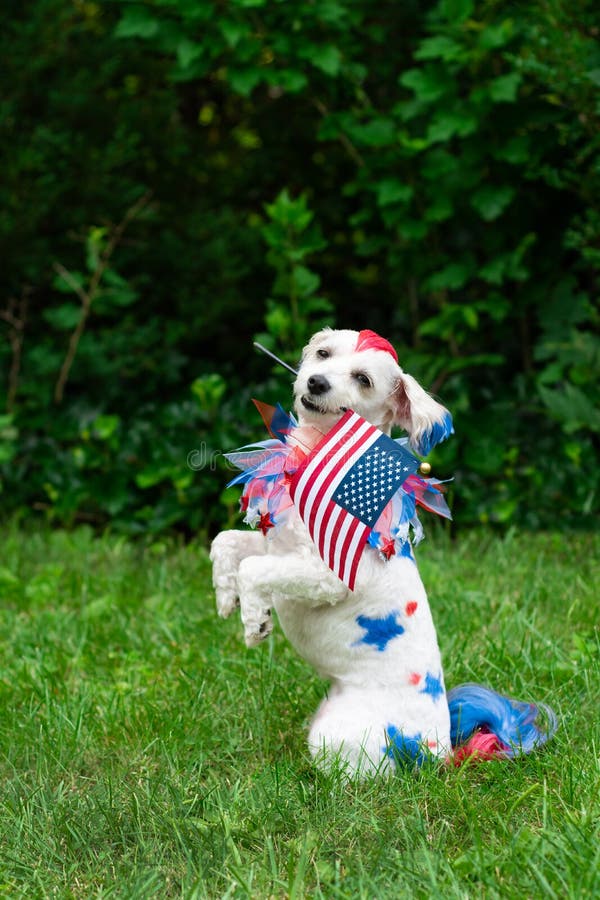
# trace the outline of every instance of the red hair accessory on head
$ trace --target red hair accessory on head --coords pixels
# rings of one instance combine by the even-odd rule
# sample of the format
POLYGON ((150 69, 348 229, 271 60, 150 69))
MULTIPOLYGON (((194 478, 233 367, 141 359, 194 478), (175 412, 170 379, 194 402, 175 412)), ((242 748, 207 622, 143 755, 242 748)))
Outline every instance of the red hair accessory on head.
POLYGON ((359 333, 355 350, 358 352, 370 349, 378 350, 390 353, 394 359, 398 364, 398 356, 394 348, 391 343, 371 330, 362 330, 359 333))

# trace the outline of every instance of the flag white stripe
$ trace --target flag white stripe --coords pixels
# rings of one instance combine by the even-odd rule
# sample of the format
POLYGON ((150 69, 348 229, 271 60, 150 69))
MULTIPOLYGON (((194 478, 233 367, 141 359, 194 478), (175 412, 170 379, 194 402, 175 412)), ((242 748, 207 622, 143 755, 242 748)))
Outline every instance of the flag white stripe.
MULTIPOLYGON (((328 460, 325 455, 326 462, 320 462, 323 458, 321 452, 311 464, 314 474, 315 464, 318 469, 318 476, 307 483, 304 514, 307 519, 310 515, 316 496, 329 475, 344 458, 350 449, 351 456, 347 459, 351 465, 358 456, 352 446, 372 427, 368 422, 363 422, 350 438, 339 446, 328 460)), ((326 493, 330 492, 328 487, 326 493)))
MULTIPOLYGON (((314 528, 314 542, 319 546, 319 537, 321 529, 321 518, 323 514, 324 507, 332 497, 339 484, 356 462, 380 437, 380 432, 376 431, 367 438, 340 467, 334 476, 330 484, 325 492, 317 509, 314 528)), ((363 434, 365 429, 362 429, 352 436, 353 442, 358 441, 363 434)), ((310 503, 311 510, 315 499, 311 497, 307 503, 307 509, 310 503)), ((345 448, 341 448, 342 454, 345 448)), ((304 514, 310 516, 310 512, 304 514)), ((323 477, 326 477, 325 472, 323 477)))
MULTIPOLYGON (((343 551, 345 539, 348 531, 354 520, 351 516, 346 515, 336 541, 334 556, 333 572, 340 573, 340 562, 343 551)), ((360 532, 360 527, 356 529, 360 532)))
MULTIPOLYGON (((372 513, 372 502, 363 509, 356 505, 351 512, 332 498, 340 490, 340 484, 348 477, 376 442, 382 438, 382 432, 352 411, 344 416, 324 439, 322 445, 303 467, 298 479, 292 479, 290 494, 324 562, 352 591, 367 536, 372 528, 361 519, 366 510, 372 513)), ((371 489, 371 479, 383 478, 386 473, 380 471, 382 464, 381 460, 373 469, 368 466, 357 471, 357 491, 371 489)), ((382 480, 380 485, 373 489, 378 498, 383 484, 382 480)))
POLYGON ((360 418, 354 413, 348 419, 346 423, 339 429, 333 437, 329 438, 320 450, 316 458, 310 461, 303 472, 295 487, 294 494, 300 503, 307 482, 312 475, 315 465, 321 459, 322 455, 326 455, 332 444, 334 444, 355 425, 356 421, 360 418))
MULTIPOLYGON (((324 536, 323 554, 322 555, 325 562, 329 565, 329 559, 332 537, 337 523, 344 517, 345 513, 344 509, 336 504, 334 509, 327 520, 324 536)), ((335 571, 332 566, 332 570, 335 571)))

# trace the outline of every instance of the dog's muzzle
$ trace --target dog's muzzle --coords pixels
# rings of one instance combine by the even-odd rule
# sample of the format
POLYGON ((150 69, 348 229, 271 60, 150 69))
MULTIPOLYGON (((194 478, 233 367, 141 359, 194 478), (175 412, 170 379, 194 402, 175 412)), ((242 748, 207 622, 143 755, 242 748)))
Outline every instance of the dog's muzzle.
POLYGON ((324 414, 327 411, 321 401, 321 397, 331 390, 331 385, 327 378, 323 375, 317 374, 308 377, 307 381, 308 393, 301 396, 301 402, 304 408, 312 412, 324 414))
POLYGON ((307 384, 310 394, 318 396, 328 392, 331 388, 331 384, 325 376, 317 374, 310 376, 307 380, 307 384))
POLYGON ((308 393, 301 396, 300 401, 306 410, 323 415, 335 413, 343 413, 347 412, 347 407, 341 406, 337 409, 331 409, 327 404, 324 397, 331 389, 331 384, 325 376, 321 375, 312 375, 307 380, 308 393))

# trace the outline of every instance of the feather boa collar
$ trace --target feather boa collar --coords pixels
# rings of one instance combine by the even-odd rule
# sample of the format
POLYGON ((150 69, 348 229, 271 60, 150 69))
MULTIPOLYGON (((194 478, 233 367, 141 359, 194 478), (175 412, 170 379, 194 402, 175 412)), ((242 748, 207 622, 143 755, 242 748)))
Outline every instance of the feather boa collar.
MULTIPOLYGON (((225 454, 225 458, 241 472, 229 482, 228 486, 244 484, 240 504, 247 524, 260 529, 267 537, 286 524, 292 514, 293 504, 289 491, 291 477, 323 438, 323 434, 313 426, 300 426, 292 414, 287 414, 280 405, 273 407, 254 401, 271 435, 270 439, 243 447, 236 451, 225 454)), ((387 560, 396 555, 412 558, 411 543, 416 544, 423 538, 423 529, 417 515, 417 506, 448 519, 452 517, 443 495, 443 481, 415 474, 409 476, 388 502, 368 536, 368 544, 387 560)), ((409 442, 405 437, 396 441, 403 446, 409 442)))

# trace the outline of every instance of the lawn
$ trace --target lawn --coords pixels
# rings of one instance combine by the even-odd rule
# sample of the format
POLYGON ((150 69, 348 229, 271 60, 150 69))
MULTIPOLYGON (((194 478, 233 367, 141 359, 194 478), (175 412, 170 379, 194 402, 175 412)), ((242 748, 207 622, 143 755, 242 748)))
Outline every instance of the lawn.
POLYGON ((314 771, 305 747, 305 726, 325 687, 287 645, 280 632, 255 651, 245 649, 236 617, 222 623, 214 612, 208 559, 204 547, 160 541, 135 544, 119 536, 94 537, 91 531, 34 533, 12 526, 0 533, 0 688, 1 694, 0 895, 11 897, 201 898, 205 897, 448 898, 594 897, 600 894, 600 666, 597 589, 600 540, 592 536, 465 533, 452 545, 440 531, 421 546, 417 554, 439 630, 448 686, 475 679, 525 699, 548 701, 559 712, 558 736, 542 752, 522 760, 400 773, 392 779, 353 783, 314 771))

